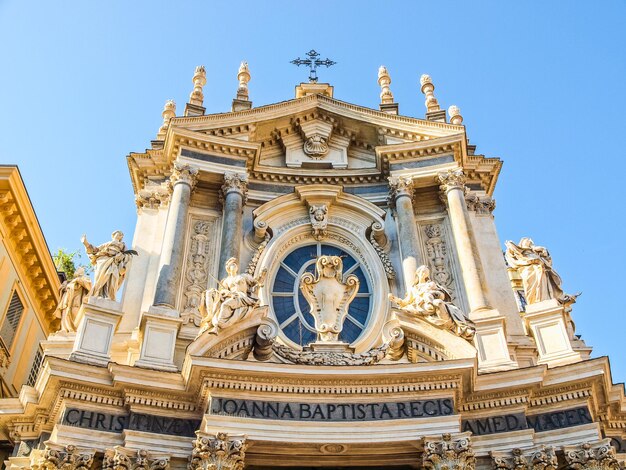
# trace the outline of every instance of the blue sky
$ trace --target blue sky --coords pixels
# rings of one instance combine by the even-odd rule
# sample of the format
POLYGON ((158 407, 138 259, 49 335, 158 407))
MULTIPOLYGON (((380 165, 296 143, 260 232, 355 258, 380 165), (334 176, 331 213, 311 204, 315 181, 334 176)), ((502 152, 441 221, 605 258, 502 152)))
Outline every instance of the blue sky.
POLYGON ((459 105, 472 142, 480 153, 505 160, 496 193, 496 221, 502 241, 528 236, 549 248, 567 292, 584 292, 573 311, 578 333, 594 348, 594 356, 610 355, 615 383, 626 381, 626 311, 623 286, 625 213, 623 184, 626 161, 623 147, 626 73, 626 3, 622 1, 483 2, 369 1, 192 2, 182 1, 37 2, 0 0, 0 42, 3 46, 0 79, 0 162, 19 165, 50 248, 79 249, 83 231, 96 244, 107 240, 114 229, 123 229, 130 241, 134 229, 135 209, 125 155, 148 147, 160 124, 163 101, 174 98, 181 113, 192 87, 191 79, 195 65, 206 64, 205 106, 209 112, 228 111, 237 87, 236 74, 239 61, 248 60, 252 75, 251 98, 256 106, 292 98, 295 84, 306 80, 307 72, 288 63, 313 47, 339 64, 320 73, 320 80, 332 82, 338 99, 376 108, 378 104, 377 68, 384 63, 392 74, 392 88, 402 114, 421 117, 425 111, 418 83, 422 72, 432 75, 441 106, 459 105))

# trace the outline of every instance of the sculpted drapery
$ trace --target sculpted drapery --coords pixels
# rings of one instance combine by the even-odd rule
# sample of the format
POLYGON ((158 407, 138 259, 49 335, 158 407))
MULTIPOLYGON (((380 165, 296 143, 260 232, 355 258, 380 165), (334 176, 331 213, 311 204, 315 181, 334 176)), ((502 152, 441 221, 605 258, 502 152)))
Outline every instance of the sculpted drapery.
POLYGON ((92 264, 94 267, 94 280, 90 296, 108 299, 116 301, 116 294, 123 282, 131 261, 132 256, 137 253, 131 250, 126 250, 126 245, 122 240, 124 234, 120 231, 116 231, 112 233, 112 240, 97 247, 88 243, 85 234, 81 239, 92 264))
POLYGON ((266 269, 256 278, 246 273, 239 274, 239 267, 236 258, 230 258, 226 263, 227 277, 219 282, 219 287, 206 290, 201 300, 200 311, 203 317, 201 322, 200 333, 208 330, 216 334, 218 330, 243 319, 251 310, 259 305, 258 289, 263 286, 266 274, 266 269))
POLYGON ((416 271, 414 283, 403 299, 394 296, 389 293, 389 299, 405 312, 412 314, 440 328, 449 330, 459 336, 468 340, 472 340, 475 334, 475 327, 463 311, 453 304, 450 294, 446 289, 430 279, 430 269, 422 264, 416 271))
POLYGON ((72 332, 76 331, 75 321, 79 310, 82 304, 92 287, 91 279, 85 275, 85 271, 83 267, 76 268, 73 279, 63 282, 60 289, 61 298, 55 314, 56 318, 61 318, 61 332, 72 332))
POLYGON ((507 249, 505 255, 508 265, 517 270, 522 280, 527 303, 532 304, 551 299, 555 299, 562 303, 567 299, 564 293, 561 286, 562 281, 560 277, 552 267, 552 259, 545 247, 535 245, 532 239, 525 237, 517 244, 509 240, 505 244, 507 249))

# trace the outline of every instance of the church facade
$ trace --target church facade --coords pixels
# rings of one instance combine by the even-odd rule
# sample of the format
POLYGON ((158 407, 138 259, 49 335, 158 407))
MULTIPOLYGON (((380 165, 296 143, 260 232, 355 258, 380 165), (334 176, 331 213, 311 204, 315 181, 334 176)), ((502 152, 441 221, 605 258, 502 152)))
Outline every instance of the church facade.
POLYGON ((163 123, 147 151, 128 155, 128 166, 137 204, 135 239, 127 246, 121 231, 99 245, 82 240, 94 268, 93 280, 80 271, 63 286, 58 314, 62 324, 42 342, 43 360, 37 380, 14 398, 0 399, 0 434, 15 449, 5 462, 8 469, 180 469, 359 468, 503 469, 618 468, 626 458, 626 400, 623 386, 612 383, 608 358, 590 358, 591 349, 577 336, 572 318, 576 296, 564 293, 548 251, 528 238, 505 244, 505 256, 495 228, 493 191, 503 162, 477 154, 468 140, 459 108, 440 109, 430 76, 420 78, 426 106, 424 119, 401 116, 390 87, 391 79, 384 66, 378 72, 381 100, 378 110, 336 100, 332 86, 314 80, 296 86, 295 99, 253 108, 248 89, 250 70, 242 63, 231 113, 207 114, 203 104, 204 67, 196 68, 190 99, 180 115, 170 100, 163 109, 163 123))

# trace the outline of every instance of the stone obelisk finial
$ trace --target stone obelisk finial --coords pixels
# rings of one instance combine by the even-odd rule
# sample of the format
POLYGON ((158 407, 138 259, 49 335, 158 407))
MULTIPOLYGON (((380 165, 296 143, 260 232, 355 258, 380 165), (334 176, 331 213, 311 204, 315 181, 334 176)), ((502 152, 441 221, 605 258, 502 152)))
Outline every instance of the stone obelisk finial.
POLYGON ((237 78, 239 82, 236 97, 233 101, 232 106, 232 111, 238 111, 250 109, 252 107, 252 103, 249 99, 249 94, 248 83, 251 78, 247 61, 242 61, 238 70, 237 78))
POLYGON ((157 136, 157 140, 164 140, 167 131, 169 127, 170 121, 172 118, 176 116, 176 105, 174 101, 170 99, 166 101, 162 112, 163 122, 158 132, 157 136))
POLYGON ((203 88, 206 83, 206 72, 205 67, 201 65, 196 67, 192 81, 194 86, 193 90, 190 95, 189 100, 185 107, 185 116, 197 116, 202 115, 206 112, 203 106, 203 101, 204 97, 203 92, 203 88))
POLYGON ((434 95, 434 91, 435 87, 430 76, 426 74, 423 74, 420 79, 421 91, 425 96, 425 104, 427 111, 425 116, 427 120, 439 121, 446 122, 446 117, 445 110, 441 110, 438 102, 434 95))
POLYGON ((379 106, 381 111, 390 114, 398 114, 398 103, 394 103, 394 98, 390 88, 391 78, 386 67, 381 65, 378 71, 378 83, 381 89, 380 97, 381 101, 379 106))
POLYGON ((453 124, 458 125, 462 125, 463 121, 463 117, 462 117, 460 109, 456 105, 452 105, 448 108, 448 112, 450 119, 450 123, 453 124))

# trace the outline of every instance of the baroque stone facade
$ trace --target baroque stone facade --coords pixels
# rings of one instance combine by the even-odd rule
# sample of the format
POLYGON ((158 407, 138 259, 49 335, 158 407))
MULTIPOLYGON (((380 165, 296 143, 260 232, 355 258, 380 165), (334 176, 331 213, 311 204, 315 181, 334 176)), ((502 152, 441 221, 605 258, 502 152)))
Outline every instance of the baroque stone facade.
MULTIPOLYGON (((195 68, 190 97, 181 116, 171 100, 164 107, 163 122, 150 149, 127 157, 137 208, 137 226, 132 248, 123 244, 120 231, 98 248, 84 242, 98 269, 92 284, 84 272, 65 286, 59 311, 65 320, 41 342, 41 372, 13 398, 0 398, 0 433, 8 469, 263 469, 287 467, 344 467, 458 469, 616 469, 626 458, 626 400, 623 386, 611 383, 608 358, 590 358, 591 349, 574 333, 575 295, 566 295, 547 249, 527 238, 506 244, 506 261, 496 232, 493 195, 502 161, 475 153, 458 106, 441 109, 432 76, 420 77, 426 106, 424 119, 401 116, 391 88, 391 70, 379 68, 380 106, 375 110, 334 99, 334 87, 316 80, 298 85, 294 99, 254 109, 249 84, 254 70, 244 61, 234 75, 232 112, 207 114, 203 94, 207 69, 195 68)), ((33 267, 27 281, 40 288, 36 304, 49 314, 55 311, 57 301, 29 244, 13 205, 14 193, 0 193, 3 218, 18 251, 33 267)))

